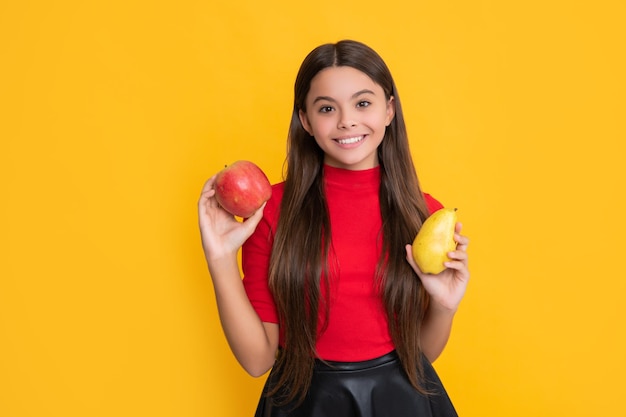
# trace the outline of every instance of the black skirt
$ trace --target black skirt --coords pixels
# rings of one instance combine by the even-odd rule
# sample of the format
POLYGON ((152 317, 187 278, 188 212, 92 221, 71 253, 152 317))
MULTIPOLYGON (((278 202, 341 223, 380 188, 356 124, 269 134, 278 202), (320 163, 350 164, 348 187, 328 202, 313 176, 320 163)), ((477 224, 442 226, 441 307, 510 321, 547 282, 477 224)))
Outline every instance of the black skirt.
POLYGON ((296 408, 292 406, 277 407, 266 394, 276 377, 272 372, 268 378, 254 417, 412 417, 457 417, 456 412, 438 376, 429 361, 423 357, 425 375, 424 388, 430 393, 424 396, 412 387, 395 351, 376 359, 360 362, 316 362, 310 388, 304 401, 296 408))

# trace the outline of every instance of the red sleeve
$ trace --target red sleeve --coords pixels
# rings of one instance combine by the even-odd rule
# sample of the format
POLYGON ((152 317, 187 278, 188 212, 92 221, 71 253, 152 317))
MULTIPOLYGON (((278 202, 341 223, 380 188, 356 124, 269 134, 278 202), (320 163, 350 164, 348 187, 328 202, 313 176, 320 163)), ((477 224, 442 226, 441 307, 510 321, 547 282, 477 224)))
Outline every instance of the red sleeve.
POLYGON ((425 200, 427 204, 430 214, 432 214, 436 211, 444 207, 441 203, 430 195, 431 194, 424 193, 425 200))
POLYGON ((268 277, 269 265, 274 236, 277 224, 280 201, 282 197, 282 187, 274 186, 272 196, 265 207, 263 217, 255 231, 242 246, 242 256, 243 284, 248 297, 253 307, 263 322, 278 323, 278 316, 273 297, 268 286, 268 277))

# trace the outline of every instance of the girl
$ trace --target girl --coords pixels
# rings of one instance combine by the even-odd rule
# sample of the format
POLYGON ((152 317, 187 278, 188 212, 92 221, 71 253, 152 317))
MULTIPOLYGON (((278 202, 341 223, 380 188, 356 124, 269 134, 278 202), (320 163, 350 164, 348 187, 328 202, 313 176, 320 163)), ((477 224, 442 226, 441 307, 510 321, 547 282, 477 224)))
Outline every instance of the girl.
POLYGON ((316 47, 304 60, 295 81, 295 98, 288 140, 286 181, 273 186, 272 198, 246 221, 240 222, 220 208, 214 197, 214 177, 206 182, 199 203, 199 218, 203 247, 214 286, 221 323, 232 351, 247 372, 259 377, 272 368, 255 416, 350 417, 456 416, 456 412, 431 364, 447 344, 454 315, 463 296, 469 278, 467 248, 468 240, 457 223, 455 238, 457 246, 443 272, 435 276, 422 273, 412 259, 410 245, 425 219, 442 205, 421 191, 411 157, 399 96, 389 70, 378 54, 362 43, 348 40, 316 47), (243 281, 238 270, 237 253, 242 246, 243 281))

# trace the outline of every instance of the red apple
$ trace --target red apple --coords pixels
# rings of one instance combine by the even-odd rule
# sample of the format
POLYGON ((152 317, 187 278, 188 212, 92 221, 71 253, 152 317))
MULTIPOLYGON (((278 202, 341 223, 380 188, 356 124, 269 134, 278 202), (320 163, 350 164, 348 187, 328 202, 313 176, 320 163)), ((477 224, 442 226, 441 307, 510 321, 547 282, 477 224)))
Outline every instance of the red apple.
POLYGON ((234 215, 239 217, 248 218, 256 211, 271 197, 272 191, 271 185, 265 173, 256 165, 249 161, 241 160, 235 162, 218 173, 215 182, 215 196, 217 201, 225 210, 234 215))

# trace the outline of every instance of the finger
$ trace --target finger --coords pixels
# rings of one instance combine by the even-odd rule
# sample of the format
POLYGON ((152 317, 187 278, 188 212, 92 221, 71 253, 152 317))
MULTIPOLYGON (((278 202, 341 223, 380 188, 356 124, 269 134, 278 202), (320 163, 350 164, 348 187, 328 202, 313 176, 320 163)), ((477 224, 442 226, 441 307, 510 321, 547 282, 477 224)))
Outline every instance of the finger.
POLYGON ((422 273, 420 269, 415 262, 412 251, 412 245, 408 243, 405 247, 406 253, 406 257, 407 261, 416 273, 419 275, 422 273))
POLYGON ((455 233, 454 238, 454 239, 457 243, 457 249, 460 250, 466 250, 469 244, 469 240, 470 239, 465 236, 455 233))
POLYGON ((409 264, 413 269, 417 268, 417 265, 415 263, 415 259, 413 259, 413 246, 412 246, 409 244, 407 244, 404 248, 406 251, 406 259, 409 264))
POLYGON ((406 258, 409 263, 413 265, 414 261, 412 254, 412 245, 408 244, 405 246, 406 254, 406 258))
POLYGON ((454 236, 455 241, 458 243, 466 245, 469 243, 469 238, 466 236, 462 235, 459 233, 455 233, 454 236))
POLYGON ((216 207, 218 206, 217 202, 211 199, 215 194, 214 184, 216 176, 216 174, 210 178, 204 183, 198 203, 199 203, 199 206, 207 206, 208 202, 210 207, 216 207))
POLYGON ((213 189, 214 181, 215 183, 216 174, 215 174, 206 181, 203 186, 201 193, 202 194, 206 193, 208 191, 213 189))
POLYGON ((462 280, 466 280, 469 279, 469 271, 466 264, 464 262, 460 261, 452 260, 454 261, 447 261, 443 263, 446 268, 454 270, 458 272, 459 276, 462 280))
POLYGON ((199 203, 202 205, 207 203, 207 201, 210 201, 215 195, 215 191, 214 189, 210 189, 208 190, 203 192, 200 196, 199 203))
POLYGON ((266 201, 255 213, 244 221, 245 227, 247 227, 251 235, 256 228, 258 224, 261 220, 263 216, 264 209, 267 203, 266 201))
POLYGON ((467 251, 457 250, 456 251, 452 251, 447 254, 448 258, 452 260, 458 260, 467 263, 468 257, 467 251))

